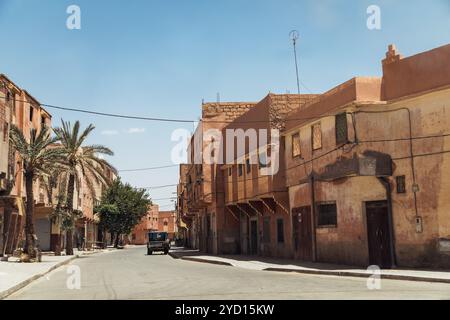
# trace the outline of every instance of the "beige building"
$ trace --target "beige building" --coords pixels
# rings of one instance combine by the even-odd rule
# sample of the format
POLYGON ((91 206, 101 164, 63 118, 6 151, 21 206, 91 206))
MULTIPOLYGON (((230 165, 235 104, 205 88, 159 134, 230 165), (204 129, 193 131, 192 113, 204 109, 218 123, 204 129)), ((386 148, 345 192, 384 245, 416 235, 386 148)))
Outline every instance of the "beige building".
POLYGON ((383 64, 383 78, 355 78, 329 91, 290 116, 285 133, 286 141, 286 179, 289 190, 291 212, 296 246, 295 254, 299 259, 367 266, 373 264, 385 267, 398 266, 450 266, 450 198, 446 196, 450 190, 448 179, 450 172, 449 140, 450 120, 450 44, 415 56, 402 58, 391 45, 383 64))
MULTIPOLYGON (((203 104, 201 123, 191 141, 188 152, 190 164, 181 166, 178 193, 178 213, 187 224, 189 246, 211 253, 241 253, 294 258, 305 261, 313 261, 365 266, 375 264, 383 267, 402 266, 417 266, 450 267, 450 183, 447 178, 450 174, 450 44, 421 54, 405 58, 399 55, 394 46, 390 46, 382 65, 383 77, 356 77, 320 95, 312 95, 280 115, 272 105, 274 99, 299 100, 299 95, 270 95, 258 103, 203 104), (279 146, 282 172, 270 177, 260 177, 261 164, 249 164, 248 160, 255 151, 246 145, 245 154, 235 157, 232 164, 219 165, 204 163, 202 155, 210 141, 203 138, 208 129, 258 129, 277 127, 282 132, 279 146)), ((256 153, 261 160, 261 149, 256 153)))
MULTIPOLYGON (((9 142, 9 131, 12 125, 17 126, 23 133, 26 139, 29 141, 32 129, 39 131, 44 125, 50 127, 51 125, 51 115, 43 108, 37 100, 26 91, 20 88, 7 77, 1 73, 0 78, 0 125, 1 129, 0 138, 0 213, 2 223, 2 227, 1 246, 4 253, 12 253, 20 244, 21 236, 23 232, 24 217, 25 185, 24 178, 22 174, 22 165, 18 156, 10 147, 9 142)), ((34 184, 34 192, 36 208, 35 212, 36 214, 35 227, 37 230, 42 223, 40 217, 40 210, 49 206, 49 200, 44 188, 37 179, 34 184)), ((50 246, 50 243, 42 243, 41 245, 50 246)), ((50 229, 45 229, 50 235, 50 229)))

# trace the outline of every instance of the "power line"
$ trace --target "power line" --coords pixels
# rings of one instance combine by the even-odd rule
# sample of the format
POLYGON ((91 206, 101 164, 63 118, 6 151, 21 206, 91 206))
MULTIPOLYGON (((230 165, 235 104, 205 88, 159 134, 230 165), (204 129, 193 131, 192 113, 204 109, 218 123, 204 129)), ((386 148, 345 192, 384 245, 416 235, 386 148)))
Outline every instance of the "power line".
POLYGON ((164 185, 158 186, 146 187, 140 188, 143 189, 159 189, 164 188, 177 186, 179 184, 174 184, 170 185, 164 185))
POLYGON ((170 165, 155 167, 141 168, 133 169, 117 170, 120 172, 130 172, 147 171, 161 169, 168 168, 177 167, 180 165, 176 164, 174 165, 170 165))
MULTIPOLYGON (((232 123, 236 124, 245 123, 270 123, 270 120, 250 120, 246 121, 232 120, 208 120, 200 119, 200 120, 182 119, 168 118, 150 117, 109 113, 94 111, 78 108, 72 108, 54 105, 46 104, 39 104, 43 107, 61 110, 95 115, 108 117, 128 119, 149 121, 164 122, 187 123, 191 123, 193 124, 201 122, 210 123, 232 123)), ((291 121, 301 121, 316 120, 327 116, 327 114, 322 114, 321 116, 311 117, 306 117, 285 119, 286 122, 291 121)), ((29 101, 23 100, 16 100, 15 98, 14 102, 30 103, 29 101)), ((0 99, 6 100, 6 97, 0 97, 0 99)))

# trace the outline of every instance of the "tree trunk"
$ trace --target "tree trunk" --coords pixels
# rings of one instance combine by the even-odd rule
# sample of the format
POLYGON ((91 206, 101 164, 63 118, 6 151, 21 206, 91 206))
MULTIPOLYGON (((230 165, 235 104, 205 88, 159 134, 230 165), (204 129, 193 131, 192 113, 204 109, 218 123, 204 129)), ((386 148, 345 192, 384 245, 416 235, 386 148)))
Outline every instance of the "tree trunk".
POLYGON ((119 246, 120 235, 121 234, 117 233, 114 245, 114 248, 118 248, 119 246))
POLYGON ((2 246, 0 254, 1 257, 5 256, 7 252, 6 253, 7 249, 9 240, 9 233, 11 222, 12 210, 12 206, 11 199, 5 197, 4 202, 5 205, 3 219, 3 231, 2 238, 3 236, 2 246))
POLYGON ((111 232, 110 245, 113 245, 114 243, 115 237, 115 233, 113 232, 111 232))
POLYGON ((34 216, 34 197, 33 186, 34 172, 26 172, 25 175, 26 199, 26 210, 25 233, 26 238, 24 248, 24 252, 32 259, 36 258, 36 244, 35 239, 36 239, 33 220, 34 216))
MULTIPOLYGON (((66 205, 70 216, 73 217, 73 202, 74 198, 75 180, 75 176, 72 174, 70 174, 69 178, 67 196, 67 201, 66 205)), ((74 254, 73 247, 73 228, 75 228, 75 224, 73 227, 69 228, 66 232, 66 255, 72 255, 74 254)))

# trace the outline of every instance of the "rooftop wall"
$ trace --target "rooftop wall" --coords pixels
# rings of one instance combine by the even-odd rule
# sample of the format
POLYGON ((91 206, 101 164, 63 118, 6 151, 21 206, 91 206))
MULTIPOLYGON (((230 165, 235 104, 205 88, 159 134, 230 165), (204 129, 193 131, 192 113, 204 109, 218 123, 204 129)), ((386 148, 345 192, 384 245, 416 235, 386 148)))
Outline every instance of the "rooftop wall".
POLYGON ((290 114, 289 115, 286 121, 286 130, 290 130, 307 122, 314 120, 314 118, 319 117, 336 110, 350 103, 358 101, 379 101, 381 98, 381 79, 373 77, 357 77, 345 82, 323 94, 318 96, 307 104, 290 114))
POLYGON ((398 53, 394 45, 390 45, 386 57, 383 61, 383 100, 391 100, 406 96, 415 94, 450 85, 450 44, 435 49, 412 56, 404 58, 398 53))

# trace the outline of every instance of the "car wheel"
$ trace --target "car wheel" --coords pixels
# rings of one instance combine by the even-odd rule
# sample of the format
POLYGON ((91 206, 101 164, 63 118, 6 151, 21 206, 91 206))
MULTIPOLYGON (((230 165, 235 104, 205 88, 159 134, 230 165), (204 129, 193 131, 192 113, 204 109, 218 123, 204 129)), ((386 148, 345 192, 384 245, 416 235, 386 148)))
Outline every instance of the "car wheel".
POLYGON ((147 250, 147 255, 152 255, 152 251, 151 250, 147 250))

